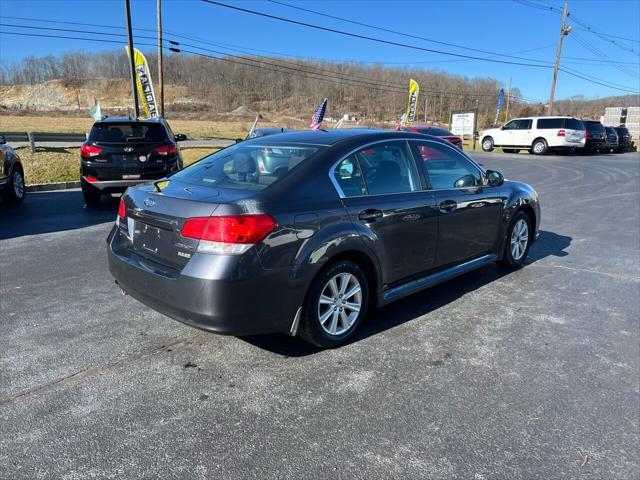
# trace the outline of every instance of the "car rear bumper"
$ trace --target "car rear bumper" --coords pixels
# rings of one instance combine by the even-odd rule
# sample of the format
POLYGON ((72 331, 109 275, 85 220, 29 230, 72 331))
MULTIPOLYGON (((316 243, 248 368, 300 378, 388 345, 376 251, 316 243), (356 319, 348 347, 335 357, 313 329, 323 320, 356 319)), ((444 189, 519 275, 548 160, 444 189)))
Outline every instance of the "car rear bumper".
POLYGON ((110 272, 124 292, 146 305, 176 320, 195 327, 225 335, 247 335, 277 332, 289 332, 297 309, 303 303, 303 293, 287 284, 289 268, 270 270, 263 269, 254 248, 242 255, 226 255, 195 254, 181 271, 175 270, 170 274, 167 267, 156 268, 158 264, 127 250, 122 234, 115 226, 108 238, 108 262, 110 272))
POLYGON ((137 184, 143 183, 150 180, 142 180, 138 179, 134 180, 119 180, 97 181, 90 182, 83 178, 83 181, 88 185, 98 190, 103 191, 119 190, 124 191, 130 186, 139 185, 137 184))

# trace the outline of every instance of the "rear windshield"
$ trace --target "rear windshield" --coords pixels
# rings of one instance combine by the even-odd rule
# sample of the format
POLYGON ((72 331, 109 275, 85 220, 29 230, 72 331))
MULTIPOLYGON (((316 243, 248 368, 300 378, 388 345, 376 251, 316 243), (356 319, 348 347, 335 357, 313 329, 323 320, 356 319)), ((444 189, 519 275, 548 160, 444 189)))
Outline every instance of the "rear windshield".
POLYGON ((620 127, 619 129, 618 127, 619 132, 623 135, 629 135, 629 133, 628 129, 624 127, 620 127))
POLYGON ((585 121, 583 122, 589 131, 594 132, 604 133, 605 132, 604 127, 600 122, 592 121, 585 121))
POLYGON ((441 128, 433 127, 431 128, 417 128, 415 131, 422 134, 427 134, 437 136, 453 136, 453 134, 447 130, 441 128))
POLYGON ((297 166, 326 147, 304 145, 298 144, 269 144, 241 143, 222 150, 204 158, 187 168, 173 175, 172 179, 195 185, 244 190, 261 190, 269 186, 277 180, 286 176, 297 166))
POLYGON ((585 127, 582 121, 574 118, 567 118, 569 119, 565 119, 565 127, 566 129, 577 130, 585 130, 585 127))
POLYGON ((93 126, 89 138, 89 142, 108 143, 143 142, 160 142, 167 141, 167 133, 162 125, 154 123, 143 123, 137 122, 125 123, 98 123, 93 126))

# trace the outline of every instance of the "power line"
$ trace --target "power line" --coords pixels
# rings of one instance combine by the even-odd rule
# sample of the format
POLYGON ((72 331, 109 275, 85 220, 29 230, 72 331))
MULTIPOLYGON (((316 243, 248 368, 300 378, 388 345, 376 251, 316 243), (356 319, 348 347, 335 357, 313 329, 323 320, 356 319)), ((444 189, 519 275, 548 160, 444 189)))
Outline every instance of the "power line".
POLYGON ((417 50, 462 58, 477 60, 496 63, 526 66, 541 68, 552 68, 552 65, 544 65, 486 58, 456 53, 433 49, 377 38, 313 24, 256 11, 222 3, 214 0, 202 0, 203 2, 222 7, 280 21, 347 36, 389 45, 417 50))

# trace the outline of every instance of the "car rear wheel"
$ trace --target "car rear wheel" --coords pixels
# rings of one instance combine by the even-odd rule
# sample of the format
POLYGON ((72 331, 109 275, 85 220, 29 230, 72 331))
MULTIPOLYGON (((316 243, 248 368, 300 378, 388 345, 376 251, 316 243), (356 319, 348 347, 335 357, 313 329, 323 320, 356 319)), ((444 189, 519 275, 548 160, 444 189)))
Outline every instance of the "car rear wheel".
POLYGON ((366 276, 360 267, 355 263, 347 260, 343 260, 332 264, 322 270, 314 280, 311 286, 305 301, 302 323, 299 332, 301 337, 308 342, 323 348, 334 348, 344 344, 354 333, 366 314, 369 298, 369 290, 366 276))
POLYGON ((485 137, 482 141, 482 147, 483 151, 487 152, 491 152, 492 151, 494 147, 494 143, 492 138, 490 137, 485 137))
POLYGON ((529 252, 532 236, 531 220, 525 212, 519 210, 513 218, 508 229, 505 244, 505 248, 501 262, 504 265, 512 268, 516 268, 522 266, 526 260, 529 252))
POLYGON ((531 151, 533 154, 540 155, 545 154, 548 148, 547 142, 543 139, 537 139, 533 142, 532 146, 531 151))
POLYGON ((26 190, 24 176, 22 169, 17 165, 15 165, 12 171, 8 182, 7 183, 3 192, 3 198, 9 203, 18 203, 23 202, 26 190))
POLYGON ((86 205, 90 207, 96 207, 100 205, 101 196, 100 192, 96 190, 92 187, 87 186, 83 184, 82 189, 83 197, 86 205))

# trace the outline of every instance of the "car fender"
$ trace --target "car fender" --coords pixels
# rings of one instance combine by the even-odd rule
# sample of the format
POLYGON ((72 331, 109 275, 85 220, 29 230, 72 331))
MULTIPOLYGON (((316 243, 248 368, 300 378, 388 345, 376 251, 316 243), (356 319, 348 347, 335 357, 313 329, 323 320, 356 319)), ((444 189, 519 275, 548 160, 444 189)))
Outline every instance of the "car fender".
POLYGON ((381 286, 381 274, 379 268, 375 268, 379 263, 377 256, 367 244, 368 235, 363 226, 358 227, 346 218, 344 220, 331 224, 303 242, 294 259, 291 269, 291 279, 298 284, 302 283, 307 288, 315 276, 331 258, 350 252, 355 252, 366 256, 373 265, 376 278, 376 285, 381 286))
POLYGON ((512 218, 518 211, 524 208, 532 211, 534 216, 533 221, 533 240, 535 240, 539 228, 540 220, 540 209, 538 195, 536 191, 529 185, 525 183, 513 181, 505 181, 502 187, 504 206, 500 223, 498 245, 499 245, 498 254, 501 255, 504 249, 504 244, 506 240, 506 233, 512 218))

